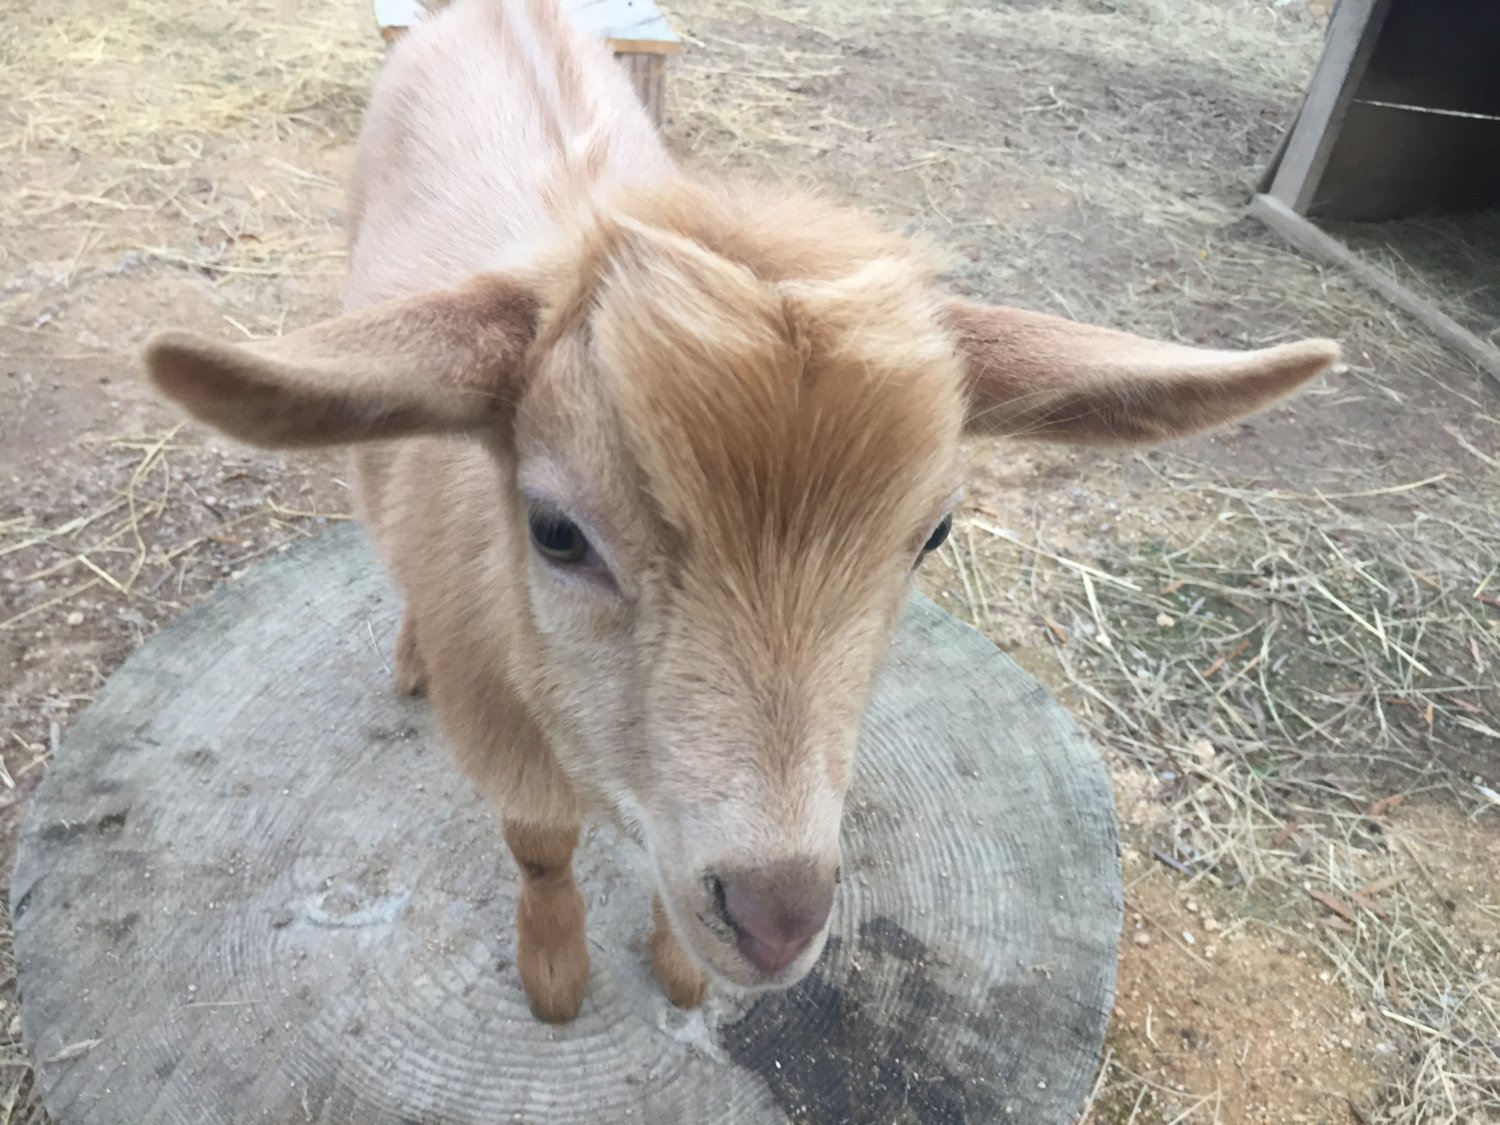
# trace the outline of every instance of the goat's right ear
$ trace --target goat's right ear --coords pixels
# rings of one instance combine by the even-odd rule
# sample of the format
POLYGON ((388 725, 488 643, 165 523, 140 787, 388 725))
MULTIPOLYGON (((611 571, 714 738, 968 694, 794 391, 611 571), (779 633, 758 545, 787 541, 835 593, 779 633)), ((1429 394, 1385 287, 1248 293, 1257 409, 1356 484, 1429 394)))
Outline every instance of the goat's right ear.
POLYGON ((153 385, 195 417, 244 443, 269 448, 338 444, 424 433, 475 430, 500 420, 520 397, 526 355, 537 333, 538 303, 532 292, 512 278, 484 274, 456 288, 378 305, 316 324, 273 339, 237 344, 183 332, 164 332, 149 340, 142 359, 153 385))

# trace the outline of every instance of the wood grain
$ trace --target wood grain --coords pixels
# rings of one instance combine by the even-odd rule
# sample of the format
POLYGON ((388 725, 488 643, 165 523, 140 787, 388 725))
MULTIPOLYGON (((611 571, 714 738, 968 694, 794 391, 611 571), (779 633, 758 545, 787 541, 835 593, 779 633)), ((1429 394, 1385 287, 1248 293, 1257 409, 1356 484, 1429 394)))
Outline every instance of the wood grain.
POLYGON ((60 749, 24 829, 12 892, 24 1026, 56 1125, 344 1123, 1068 1121, 1088 1091, 1111 1006, 1122 896, 1108 779, 1079 729, 1041 687, 978 635, 918 598, 911 607, 868 718, 845 828, 846 866, 828 951, 806 983, 751 1005, 717 994, 692 1015, 670 1008, 655 982, 646 948, 651 893, 638 848, 604 827, 590 830, 575 860, 588 911, 593 976, 580 1020, 559 1030, 531 1019, 511 961, 515 879, 496 824, 451 765, 423 706, 394 699, 386 670, 400 610, 355 529, 314 540, 261 569, 155 637, 108 682, 60 749))
POLYGON ((1361 82, 1393 0, 1346 0, 1333 16, 1325 40, 1323 52, 1285 146, 1278 159, 1278 168, 1269 194, 1284 202, 1294 213, 1305 214, 1317 192, 1325 168, 1336 143, 1345 114, 1361 82))

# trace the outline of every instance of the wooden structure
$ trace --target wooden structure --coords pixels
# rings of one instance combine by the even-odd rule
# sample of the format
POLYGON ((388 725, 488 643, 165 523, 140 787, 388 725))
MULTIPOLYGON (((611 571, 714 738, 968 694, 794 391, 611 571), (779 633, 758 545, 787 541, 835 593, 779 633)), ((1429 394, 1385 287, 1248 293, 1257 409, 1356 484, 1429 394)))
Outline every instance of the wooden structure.
POLYGON ((650 885, 640 848, 604 828, 590 829, 574 863, 589 910, 592 979, 580 1019, 561 1029, 531 1019, 512 961, 515 876, 497 825, 452 766, 423 705, 395 700, 386 665, 399 610, 359 533, 345 528, 270 562, 156 636, 115 674, 66 738, 32 804, 11 889, 23 1024, 54 1125, 232 1125, 565 1122, 1070 1122, 1092 1083, 1111 1006, 1122 900, 1109 779, 1068 713, 988 641, 920 598, 911 606, 872 704, 845 819, 845 870, 826 954, 800 987, 747 1002, 716 993, 694 1014, 668 1006, 645 952, 650 885))
MULTIPOLYGON (((682 41, 652 0, 558 0, 566 15, 588 33, 604 40, 611 46, 616 59, 627 71, 640 99, 659 128, 664 118, 666 71, 670 57, 680 52, 682 41)), ((376 20, 383 38, 389 44, 426 15, 422 0, 374 0, 376 20)))
POLYGON ((1321 260, 1345 267, 1392 302, 1426 323, 1437 335, 1500 381, 1500 350, 1315 225, 1317 219, 1374 222, 1427 214, 1500 208, 1500 85, 1494 73, 1496 51, 1500 49, 1500 4, 1492 0, 1339 0, 1327 31, 1324 51, 1297 117, 1261 182, 1250 211, 1290 242, 1321 260))

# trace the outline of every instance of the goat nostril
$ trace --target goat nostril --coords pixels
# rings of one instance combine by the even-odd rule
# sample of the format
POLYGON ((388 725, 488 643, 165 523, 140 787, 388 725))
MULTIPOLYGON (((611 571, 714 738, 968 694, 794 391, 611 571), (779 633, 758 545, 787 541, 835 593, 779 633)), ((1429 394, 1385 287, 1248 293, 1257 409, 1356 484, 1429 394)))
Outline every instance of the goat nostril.
POLYGON ((716 916, 732 928, 736 928, 727 906, 725 885, 720 877, 710 874, 704 876, 703 882, 706 890, 713 903, 716 916))

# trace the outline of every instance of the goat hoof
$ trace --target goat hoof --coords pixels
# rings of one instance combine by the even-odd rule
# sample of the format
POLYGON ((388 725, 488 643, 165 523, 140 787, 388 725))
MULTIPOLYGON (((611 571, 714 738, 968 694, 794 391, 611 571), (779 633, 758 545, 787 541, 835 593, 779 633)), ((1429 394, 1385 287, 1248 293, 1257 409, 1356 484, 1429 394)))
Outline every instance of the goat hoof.
POLYGON ((395 644, 394 663, 395 686, 398 697, 405 698, 418 696, 425 693, 427 686, 427 670, 418 647, 413 619, 409 611, 404 614, 395 644))
POLYGON ((581 933, 575 938, 569 938, 559 945, 547 948, 537 946, 522 937, 518 950, 518 966, 530 1009, 537 1019, 554 1024, 568 1023, 577 1016, 586 992, 589 969, 589 959, 584 939, 581 933))

